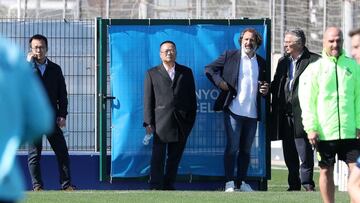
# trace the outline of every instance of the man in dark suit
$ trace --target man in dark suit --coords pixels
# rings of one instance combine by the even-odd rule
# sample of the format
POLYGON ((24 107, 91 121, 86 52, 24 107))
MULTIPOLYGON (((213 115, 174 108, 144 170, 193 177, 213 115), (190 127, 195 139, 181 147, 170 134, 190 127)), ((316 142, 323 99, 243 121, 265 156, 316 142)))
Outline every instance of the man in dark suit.
POLYGON ((196 105, 195 84, 193 74, 190 68, 184 66, 176 63, 176 46, 174 42, 170 41, 163 41, 160 46, 160 57, 163 63, 147 71, 144 83, 144 126, 148 134, 153 133, 154 137, 152 151, 150 177, 150 188, 158 190, 174 190, 174 184, 176 177, 179 163, 181 159, 186 143, 188 137, 195 121, 197 104, 196 105))
MULTIPOLYGON (((28 54, 27 60, 32 63, 34 70, 40 78, 48 96, 51 105, 55 113, 54 122, 56 125, 51 134, 47 135, 47 138, 57 158, 60 177, 61 189, 69 191, 76 189, 71 184, 68 149, 61 128, 65 127, 66 123, 67 109, 68 104, 65 80, 61 70, 60 66, 49 60, 46 56, 48 49, 48 42, 46 37, 42 35, 36 34, 30 38, 29 43, 31 50, 28 54)), ((29 145, 28 164, 34 191, 40 191, 44 189, 43 182, 41 178, 40 163, 40 159, 42 148, 42 140, 40 139, 29 145)))
POLYGON ((289 171, 288 178, 288 182, 289 186, 288 191, 296 191, 301 189, 301 184, 308 191, 314 191, 313 170, 314 165, 313 152, 302 123, 301 112, 298 96, 298 85, 300 76, 309 63, 316 61, 320 56, 309 51, 305 46, 306 39, 304 33, 301 29, 293 29, 295 30, 286 31, 284 40, 285 56, 279 59, 274 78, 271 84, 272 102, 272 121, 274 122, 272 126, 273 131, 272 135, 274 136, 273 140, 281 139, 283 148, 284 159, 289 171), (299 162, 299 155, 301 160, 301 168, 299 162), (300 169, 300 178, 299 175, 299 167, 300 169))
POLYGON ((257 120, 260 120, 260 95, 266 95, 268 91, 268 84, 265 80, 266 63, 262 57, 256 54, 257 48, 261 45, 262 41, 261 37, 253 28, 247 28, 241 34, 239 40, 240 50, 230 50, 226 51, 214 61, 205 67, 205 71, 206 75, 213 84, 221 89, 219 96, 215 102, 214 110, 218 111, 223 109, 227 142, 224 157, 225 179, 225 192, 233 192, 235 188, 235 182, 240 191, 250 192, 253 191, 249 184, 244 183, 246 176, 250 160, 250 151, 256 133, 257 125, 257 120), (236 161, 237 161, 237 175, 235 179, 234 174, 236 161))

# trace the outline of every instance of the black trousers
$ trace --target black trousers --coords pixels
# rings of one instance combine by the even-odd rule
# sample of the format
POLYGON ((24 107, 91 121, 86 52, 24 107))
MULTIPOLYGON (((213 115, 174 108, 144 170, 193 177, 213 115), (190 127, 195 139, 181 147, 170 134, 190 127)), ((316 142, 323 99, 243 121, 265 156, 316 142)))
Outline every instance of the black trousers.
POLYGON ((187 140, 187 136, 180 136, 179 142, 163 143, 157 135, 154 135, 152 150, 151 164, 150 175, 150 189, 161 190, 175 190, 174 184, 176 179, 178 168, 187 140))
MULTIPOLYGON (((55 132, 47 136, 47 140, 48 140, 57 158, 59 174, 60 174, 60 182, 62 189, 64 189, 71 185, 71 181, 69 163, 69 157, 67 145, 62 132, 60 128, 56 124, 55 132)), ((32 180, 33 188, 38 187, 43 188, 43 182, 41 176, 40 161, 42 149, 42 139, 41 139, 29 144, 28 159, 28 164, 30 175, 32 180)))
POLYGON ((314 162, 314 153, 307 137, 305 138, 295 138, 295 143, 299 157, 301 162, 300 167, 300 175, 301 183, 303 186, 307 186, 311 185, 311 186, 315 187, 315 184, 313 180, 314 162))
POLYGON ((287 123, 284 123, 283 127, 286 128, 286 135, 282 140, 284 159, 289 172, 288 175, 288 180, 289 188, 293 190, 301 190, 301 185, 306 186, 311 185, 315 187, 315 184, 313 180, 314 156, 312 148, 307 138, 294 138, 293 117, 287 117, 287 123), (299 156, 301 161, 301 166, 299 160, 299 156))

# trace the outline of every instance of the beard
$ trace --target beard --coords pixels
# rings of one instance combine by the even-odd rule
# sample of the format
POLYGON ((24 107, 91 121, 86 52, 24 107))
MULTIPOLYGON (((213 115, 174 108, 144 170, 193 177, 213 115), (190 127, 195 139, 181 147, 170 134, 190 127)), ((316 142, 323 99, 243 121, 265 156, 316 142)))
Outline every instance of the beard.
POLYGON ((247 54, 252 54, 256 52, 256 48, 258 47, 254 46, 250 46, 248 47, 244 47, 244 52, 247 54))

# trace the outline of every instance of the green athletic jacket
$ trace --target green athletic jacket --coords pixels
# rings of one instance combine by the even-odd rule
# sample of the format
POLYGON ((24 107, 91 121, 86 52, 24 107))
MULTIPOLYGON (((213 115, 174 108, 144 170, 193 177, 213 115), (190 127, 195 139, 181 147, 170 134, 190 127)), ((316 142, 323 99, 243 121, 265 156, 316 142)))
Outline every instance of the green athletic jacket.
POLYGON ((309 65, 300 78, 299 89, 299 98, 302 111, 302 116, 304 128, 307 133, 312 132, 318 132, 320 140, 352 139, 356 137, 356 128, 360 129, 360 66, 352 59, 344 55, 343 51, 338 58, 330 57, 323 51, 320 59, 309 65))

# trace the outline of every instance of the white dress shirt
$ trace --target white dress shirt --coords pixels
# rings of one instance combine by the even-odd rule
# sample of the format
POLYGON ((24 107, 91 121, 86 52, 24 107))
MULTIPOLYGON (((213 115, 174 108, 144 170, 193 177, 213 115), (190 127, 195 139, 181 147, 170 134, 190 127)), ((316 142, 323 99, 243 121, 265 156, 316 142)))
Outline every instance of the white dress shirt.
POLYGON ((293 81, 295 76, 296 70, 296 66, 297 62, 300 58, 302 55, 302 53, 295 59, 292 57, 291 56, 289 57, 291 62, 290 65, 289 75, 290 79, 288 89, 289 87, 289 91, 292 91, 293 81))
POLYGON ((168 73, 170 78, 171 78, 172 82, 174 80, 175 72, 175 64, 171 67, 166 66, 168 65, 163 64, 163 65, 168 73))
POLYGON ((257 61, 256 54, 250 59, 242 50, 241 54, 241 58, 239 70, 238 81, 238 89, 237 94, 230 105, 229 108, 234 114, 251 118, 257 118, 257 108, 256 101, 257 103, 258 81, 259 69, 257 61))

